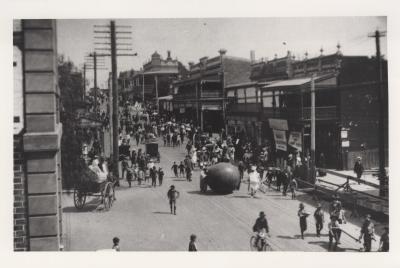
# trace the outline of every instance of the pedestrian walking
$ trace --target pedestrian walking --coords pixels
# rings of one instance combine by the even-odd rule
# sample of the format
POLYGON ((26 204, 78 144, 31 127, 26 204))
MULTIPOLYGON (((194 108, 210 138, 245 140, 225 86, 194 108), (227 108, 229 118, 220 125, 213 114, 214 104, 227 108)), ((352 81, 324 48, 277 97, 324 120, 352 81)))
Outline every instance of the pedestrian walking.
POLYGON ((149 181, 151 176, 150 171, 147 167, 145 170, 145 180, 144 180, 146 184, 148 181, 149 181))
POLYGON ((332 243, 334 239, 335 241, 335 245, 334 243, 333 251, 336 251, 338 243, 339 243, 339 233, 338 233, 340 230, 339 222, 337 220, 334 216, 331 216, 330 219, 331 220, 329 224, 328 223, 329 235, 329 241, 328 250, 330 251, 332 248, 332 243))
POLYGON ((374 224, 372 223, 370 214, 367 214, 364 222, 362 226, 360 231, 360 235, 358 241, 362 241, 361 240, 362 237, 364 241, 364 248, 365 252, 370 252, 371 250, 372 239, 373 240, 375 240, 374 232, 374 224))
POLYGON ((142 185, 141 184, 145 177, 144 171, 141 169, 139 169, 137 179, 138 177, 138 185, 142 185))
POLYGON ((176 201, 179 197, 179 192, 176 190, 174 185, 171 185, 169 191, 167 192, 167 196, 169 200, 170 207, 171 213, 172 214, 176 215, 176 201))
POLYGON ((116 251, 120 251, 120 249, 119 245, 120 239, 118 237, 114 237, 112 241, 113 241, 113 244, 112 249, 116 251))
POLYGON ((131 183, 133 179, 133 171, 132 169, 128 167, 127 170, 126 177, 129 187, 130 189, 131 187, 131 183))
POLYGON ((321 231, 323 229, 324 219, 324 213, 322 209, 322 205, 320 204, 318 204, 316 209, 314 213, 314 216, 316 228, 316 233, 317 237, 320 237, 321 231))
POLYGON ((182 161, 181 161, 179 165, 179 176, 185 177, 185 166, 182 161))
POLYGON ((192 178, 192 169, 188 166, 187 166, 185 171, 186 173, 186 180, 190 182, 191 180, 192 182, 191 176, 192 178))
POLYGON ((240 177, 240 181, 242 181, 244 176, 245 165, 244 165, 243 161, 239 161, 238 166, 239 173, 240 177))
POLYGON ((307 218, 309 215, 305 210, 304 204, 302 203, 299 204, 299 209, 298 213, 300 228, 301 234, 301 238, 304 239, 304 233, 307 229, 307 218))
POLYGON ((193 252, 193 251, 197 251, 197 247, 195 241, 196 243, 197 236, 194 234, 193 233, 190 237, 190 239, 188 251, 193 252))
POLYGON ((283 172, 282 177, 283 189, 283 193, 282 191, 283 196, 285 196, 287 195, 287 191, 289 184, 291 180, 291 169, 289 165, 288 165, 283 172))
POLYGON ((384 232, 381 236, 379 248, 379 251, 384 252, 389 252, 389 227, 384 227, 384 232))
POLYGON ((258 190, 260 186, 261 181, 260 176, 256 169, 257 169, 256 166, 252 166, 251 168, 251 172, 249 174, 249 183, 248 190, 250 191, 251 197, 255 197, 255 195, 258 190))
POLYGON ((296 199, 296 191, 298 187, 298 184, 296 179, 294 178, 292 178, 290 182, 289 186, 291 193, 291 199, 294 200, 296 199))
POLYGON ((202 193, 205 193, 207 190, 207 185, 206 181, 207 173, 208 172, 207 167, 203 167, 202 171, 201 169, 200 178, 200 189, 202 193))
POLYGON ((150 175, 152 183, 152 185, 151 183, 152 187, 156 187, 157 174, 157 170, 155 166, 154 165, 152 169, 150 169, 150 175))
POLYGON ((355 174, 356 172, 358 184, 361 184, 361 177, 363 173, 364 169, 364 168, 361 161, 362 160, 361 157, 357 157, 357 159, 354 165, 354 166, 353 170, 355 174))
POLYGON ((163 181, 164 173, 164 172, 161 167, 160 167, 158 171, 158 176, 159 186, 161 186, 163 181))
POLYGON ((175 177, 179 178, 178 177, 178 164, 177 166, 176 162, 174 162, 171 168, 171 170, 173 170, 175 177))

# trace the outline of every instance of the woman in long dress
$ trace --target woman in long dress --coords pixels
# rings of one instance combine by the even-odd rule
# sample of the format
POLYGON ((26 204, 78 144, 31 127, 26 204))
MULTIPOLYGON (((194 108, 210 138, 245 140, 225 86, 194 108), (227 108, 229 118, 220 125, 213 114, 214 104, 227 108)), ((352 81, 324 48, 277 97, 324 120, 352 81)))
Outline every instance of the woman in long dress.
POLYGON ((261 180, 260 175, 257 171, 256 165, 251 167, 251 171, 249 174, 249 183, 250 193, 252 197, 254 197, 260 186, 261 180))

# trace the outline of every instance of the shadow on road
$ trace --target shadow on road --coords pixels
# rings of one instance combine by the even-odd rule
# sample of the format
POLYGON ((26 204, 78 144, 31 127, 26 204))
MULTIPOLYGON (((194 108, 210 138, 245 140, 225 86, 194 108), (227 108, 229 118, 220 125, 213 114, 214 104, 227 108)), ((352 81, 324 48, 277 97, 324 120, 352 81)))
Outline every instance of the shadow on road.
POLYGON ((230 198, 251 198, 251 196, 249 195, 233 195, 235 196, 230 196, 230 198))
POLYGON ((99 198, 94 198, 88 202, 87 201, 82 209, 78 209, 74 206, 66 207, 63 208, 63 212, 66 213, 72 213, 76 212, 77 213, 92 212, 96 210, 96 209, 100 204, 101 203, 99 198))
POLYGON ((298 235, 294 236, 285 236, 280 235, 276 236, 277 238, 288 239, 299 239, 299 237, 295 237, 298 235))
POLYGON ((155 211, 157 212, 153 212, 153 214, 165 214, 172 215, 171 212, 163 212, 155 211))
POLYGON ((174 179, 171 181, 188 181, 185 179, 174 179))
POLYGON ((191 194, 206 195, 211 196, 215 196, 228 195, 226 194, 219 194, 212 191, 208 191, 204 193, 198 190, 199 191, 189 191, 186 193, 191 194))

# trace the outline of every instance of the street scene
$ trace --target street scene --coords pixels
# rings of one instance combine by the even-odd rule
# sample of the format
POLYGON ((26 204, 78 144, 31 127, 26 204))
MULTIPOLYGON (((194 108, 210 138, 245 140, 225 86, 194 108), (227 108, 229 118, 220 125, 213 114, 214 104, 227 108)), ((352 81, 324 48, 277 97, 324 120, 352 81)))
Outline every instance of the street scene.
POLYGON ((14 251, 234 251, 389 252, 388 61, 386 54, 386 17, 351 17, 305 18, 269 18, 70 20, 14 20, 14 251), (307 30, 310 25, 316 26, 313 33, 307 30), (299 32, 290 31, 295 25, 299 32))

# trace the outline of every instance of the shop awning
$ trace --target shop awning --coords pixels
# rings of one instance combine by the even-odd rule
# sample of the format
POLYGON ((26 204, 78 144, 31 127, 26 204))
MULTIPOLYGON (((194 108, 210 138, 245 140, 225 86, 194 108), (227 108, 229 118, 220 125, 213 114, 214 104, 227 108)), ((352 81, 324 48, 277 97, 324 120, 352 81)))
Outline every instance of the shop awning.
MULTIPOLYGON (((293 89, 305 87, 309 87, 311 82, 311 77, 307 77, 303 78, 298 78, 280 81, 268 85, 263 87, 264 90, 273 90, 277 89, 281 90, 286 88, 289 89, 293 89)), ((329 74, 327 75, 317 76, 314 78, 315 86, 321 85, 328 86, 336 86, 336 78, 335 74, 329 74)))
POLYGON ((158 100, 172 100, 173 98, 173 96, 172 95, 168 95, 168 96, 159 97, 158 100))

